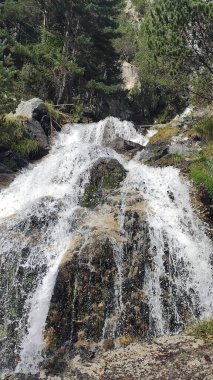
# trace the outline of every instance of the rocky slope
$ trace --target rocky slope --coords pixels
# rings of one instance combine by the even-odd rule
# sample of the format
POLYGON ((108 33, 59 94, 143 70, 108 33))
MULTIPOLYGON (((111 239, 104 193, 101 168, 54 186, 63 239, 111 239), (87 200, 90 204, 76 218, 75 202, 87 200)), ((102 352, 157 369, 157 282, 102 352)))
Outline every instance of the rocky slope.
MULTIPOLYGON (((150 128, 149 134, 151 137, 149 143, 142 135, 138 135, 133 128, 112 118, 101 124, 75 127, 72 137, 76 138, 80 130, 86 142, 95 141, 96 145, 92 146, 90 154, 100 150, 100 140, 103 147, 105 158, 99 158, 92 162, 79 206, 68 219, 69 231, 73 232, 71 244, 60 262, 44 330, 44 351, 45 359, 42 364, 43 371, 35 375, 11 375, 5 379, 102 380, 138 380, 144 377, 148 380, 187 380, 196 379, 209 380, 213 379, 212 348, 200 341, 183 335, 165 336, 154 340, 154 335, 161 335, 160 331, 166 331, 171 334, 178 332, 193 319, 200 316, 198 297, 191 282, 189 289, 187 279, 191 275, 186 266, 185 257, 176 260, 182 247, 184 255, 188 253, 182 239, 178 240, 179 246, 173 251, 176 236, 168 237, 169 230, 163 227, 163 237, 158 222, 163 223, 163 219, 158 220, 157 226, 151 224, 152 219, 148 219, 150 208, 157 206, 161 214, 168 208, 175 214, 164 223, 174 223, 180 223, 181 229, 178 233, 183 235, 187 245, 191 243, 191 228, 198 228, 194 230, 200 236, 194 236, 194 240, 204 237, 199 231, 199 224, 190 217, 191 210, 187 203, 183 208, 183 214, 178 213, 182 200, 173 183, 178 178, 178 172, 168 169, 171 165, 179 168, 184 176, 188 175, 193 153, 198 153, 203 146, 203 140, 193 135, 191 127, 198 115, 184 115, 167 125, 156 125, 150 128), (151 179, 150 192, 155 192, 155 183, 164 189, 163 193, 157 192, 157 200, 162 195, 168 199, 164 209, 160 209, 160 203, 148 205, 150 199, 146 192, 151 179), (159 291, 161 306, 158 310, 165 322, 163 329, 158 324, 158 317, 152 314, 159 291), (141 162, 153 167, 146 179, 147 171, 136 171, 141 162), (152 285, 150 288, 147 273, 155 273, 157 267, 157 277, 151 277, 152 285), (131 161, 133 166, 131 181, 127 182, 128 176, 127 168, 131 170, 131 161), (173 158, 180 153, 185 155, 181 162, 173 158), (158 249, 162 251, 162 258, 160 262, 156 260, 158 249), (157 238, 153 242, 153 232, 156 227, 157 238), (161 167, 163 171, 155 172, 154 167, 161 167), (158 276, 158 264, 162 272, 158 276), (127 139, 130 134, 134 142, 127 139), (153 303, 148 302, 151 296, 153 303), (161 245, 157 247, 159 238, 161 245)), ((51 205, 51 217, 48 221, 45 215, 30 218, 21 222, 30 225, 30 229, 22 229, 22 240, 27 236, 28 242, 31 234, 48 231, 49 224, 57 225, 64 199, 68 208, 69 198, 65 191, 65 198, 57 199, 57 210, 51 205)), ((62 158, 60 166, 70 160, 70 145, 62 158)), ((59 179, 56 183, 62 184, 67 181, 63 171, 59 179)), ((43 201, 47 206, 54 201, 47 197, 43 201)), ((200 261, 195 245, 193 255, 200 261)), ((80 166, 85 158, 83 152, 79 159, 80 166)), ((23 260, 29 254, 23 250, 23 260)), ((66 168, 67 180, 70 180, 67 172, 71 163, 66 168)), ((17 363, 19 358, 16 352, 14 359, 17 363)), ((141 128, 141 133, 146 134, 146 128, 141 128)), ((74 160, 74 169, 79 163, 74 160)), ((180 180, 174 184, 181 186, 180 180)), ((53 182, 57 181, 54 172, 53 182)), ((64 137, 69 141, 69 135, 64 137)))

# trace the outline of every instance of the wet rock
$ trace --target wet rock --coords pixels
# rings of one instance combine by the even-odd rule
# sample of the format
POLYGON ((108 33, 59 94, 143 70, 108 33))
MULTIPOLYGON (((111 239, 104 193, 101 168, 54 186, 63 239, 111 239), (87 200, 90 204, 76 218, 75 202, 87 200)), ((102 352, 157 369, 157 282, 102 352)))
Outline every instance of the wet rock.
POLYGON ((138 193, 131 190, 128 196, 126 208, 124 212, 124 225, 127 235, 123 235, 119 225, 120 221, 119 211, 122 200, 120 190, 115 190, 110 194, 105 196, 103 206, 99 206, 89 212, 79 228, 70 248, 64 257, 59 270, 52 299, 45 331, 46 350, 53 353, 56 349, 62 346, 68 341, 77 348, 86 347, 99 343, 102 339, 106 340, 113 338, 113 334, 117 336, 127 335, 134 336, 138 334, 142 336, 147 334, 149 321, 149 310, 143 290, 144 270, 147 260, 146 252, 149 244, 149 236, 147 224, 145 220, 145 207, 142 207, 143 199, 138 193), (120 302, 119 292, 122 291, 122 305, 116 309, 116 304, 120 302), (123 258, 122 269, 118 263, 123 258))
POLYGON ((1 163, 0 164, 0 189, 1 189, 7 186, 14 180, 15 176, 14 172, 8 168, 8 167, 1 163))
POLYGON ((126 177, 126 172, 122 165, 118 161, 114 159, 99 159, 93 166, 90 173, 90 182, 86 185, 84 195, 81 201, 81 205, 84 207, 94 207, 99 203, 105 192, 105 191, 118 188, 120 184, 126 177))
POLYGON ((150 161, 156 161, 165 156, 169 153, 169 143, 167 142, 159 142, 161 143, 148 144, 145 150, 142 151, 140 155, 140 160, 145 162, 150 161))
POLYGON ((15 174, 18 170, 23 168, 27 166, 27 161, 22 158, 16 153, 10 150, 9 151, 1 149, 3 150, 0 153, 0 189, 1 189, 8 186, 14 179, 15 178, 15 174))
POLYGON ((137 152, 142 150, 145 148, 139 144, 129 141, 123 139, 118 137, 108 145, 112 148, 117 152, 126 156, 131 159, 137 152))

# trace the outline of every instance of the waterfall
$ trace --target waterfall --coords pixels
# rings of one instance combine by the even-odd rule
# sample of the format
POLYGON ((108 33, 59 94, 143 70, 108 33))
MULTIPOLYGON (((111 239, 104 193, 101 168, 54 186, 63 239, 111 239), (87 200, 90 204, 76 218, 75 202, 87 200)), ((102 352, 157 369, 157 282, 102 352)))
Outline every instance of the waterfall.
MULTIPOLYGON (((128 236, 124 229, 125 200, 128 196, 128 189, 137 189, 147 201, 147 219, 149 228, 151 264, 146 265, 144 284, 144 291, 149 303, 150 313, 150 327, 158 334, 171 332, 169 320, 181 327, 182 323, 180 309, 184 309, 184 302, 188 304, 194 318, 208 318, 213 312, 213 289, 211 260, 213 252, 212 244, 205 231, 205 227, 192 211, 189 195, 189 185, 180 176, 178 170, 171 167, 165 168, 152 168, 140 163, 137 159, 137 154, 130 162, 106 145, 118 137, 146 146, 153 131, 149 131, 146 136, 138 134, 133 125, 114 118, 108 118, 98 123, 83 125, 67 125, 56 137, 51 151, 47 157, 23 171, 8 188, 0 192, 0 293, 1 299, 0 322, 0 346, 2 353, 0 365, 4 372, 11 371, 34 374, 38 372, 39 366, 43 359, 43 333, 58 270, 62 258, 70 246, 76 227, 81 198, 84 192, 85 185, 89 182, 90 170, 95 162, 100 158, 113 158, 118 160, 128 172, 126 179, 122 185, 123 203, 120 210, 120 234, 128 236), (170 297, 168 305, 164 305, 162 298, 163 287, 166 287, 170 297)), ((115 311, 121 314, 123 308, 122 287, 123 276, 122 261, 124 257, 122 251, 124 244, 114 245, 114 255, 117 268, 117 279, 115 285, 115 311)))

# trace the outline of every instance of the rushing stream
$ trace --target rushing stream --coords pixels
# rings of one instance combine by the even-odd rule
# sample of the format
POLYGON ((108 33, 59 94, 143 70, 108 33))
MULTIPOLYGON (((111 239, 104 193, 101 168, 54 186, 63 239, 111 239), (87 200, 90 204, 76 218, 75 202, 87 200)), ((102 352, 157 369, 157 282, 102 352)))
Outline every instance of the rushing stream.
MULTIPOLYGON (((124 198, 122 207, 125 208, 125 195, 127 189, 137 189, 147 202, 147 219, 154 263, 152 267, 147 265, 145 273, 144 290, 148 296, 150 311, 150 328, 156 334, 169 333, 167 316, 162 306, 160 282, 166 272, 171 278, 170 304, 172 304, 175 323, 181 325, 177 302, 184 294, 194 317, 205 318, 213 314, 213 279, 211 262, 213 253, 212 243, 205 233, 205 227, 194 214, 190 203, 189 192, 189 185, 182 180, 177 169, 171 167, 163 168, 154 168, 146 166, 138 161, 137 156, 128 162, 106 144, 118 137, 133 141, 145 146, 153 131, 148 132, 145 137, 137 133, 132 124, 109 118, 96 124, 66 126, 56 138, 50 154, 40 162, 23 171, 7 189, 0 191, 0 295, 1 299, 0 320, 0 347, 1 351, 0 366, 0 373, 11 371, 26 373, 36 373, 42 360, 43 340, 43 333, 60 261, 69 247, 76 228, 75 221, 80 200, 84 192, 85 185, 89 180, 91 166, 100 158, 115 158, 124 166, 128 173, 122 187, 124 198), (167 269, 162 258, 167 250, 172 270, 167 269)), ((115 288, 116 310, 123 307, 122 288, 122 261, 121 246, 115 246, 115 253, 118 275, 115 288)), ((120 233, 125 236, 124 223, 121 213, 120 224, 120 233)), ((103 338, 107 330, 106 320, 103 338)))

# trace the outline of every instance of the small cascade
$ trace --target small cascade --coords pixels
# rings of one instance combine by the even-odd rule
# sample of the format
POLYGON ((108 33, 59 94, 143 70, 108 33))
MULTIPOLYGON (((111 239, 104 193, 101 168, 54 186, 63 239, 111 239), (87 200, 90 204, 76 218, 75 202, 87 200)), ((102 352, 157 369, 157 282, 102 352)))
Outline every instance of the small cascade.
POLYGON ((122 202, 121 205, 120 210, 119 225, 120 229, 121 241, 117 242, 118 241, 112 241, 112 244, 116 269, 116 275, 114 283, 114 309, 112 314, 106 316, 102 336, 102 340, 110 338, 117 338, 119 335, 119 327, 124 309, 123 298, 123 277, 124 279, 123 266, 124 256, 125 244, 124 244, 126 232, 124 228, 125 218, 125 206, 126 194, 121 191, 122 202))
MULTIPOLYGON (((122 201, 117 209, 118 241, 112 236, 110 242, 113 251, 112 258, 115 264, 113 282, 113 298, 108 311, 101 309, 105 318, 105 323, 102 330, 102 338, 115 337, 125 333, 125 324, 131 307, 130 294, 135 300, 133 318, 146 311, 149 333, 156 335, 178 331, 188 321, 197 318, 208 318, 213 312, 213 279, 211 261, 213 253, 212 243, 205 232, 205 227, 195 215, 190 204, 189 191, 189 184, 182 180, 177 169, 148 167, 137 160, 137 154, 130 162, 109 147, 110 143, 118 137, 146 146, 154 130, 149 131, 146 136, 139 135, 132 124, 110 117, 101 122, 85 125, 68 125, 57 135, 50 154, 40 162, 24 170, 7 189, 0 191, 0 295, 1 299, 0 320, 0 346, 1 350, 0 367, 3 373, 13 373, 36 374, 44 357, 44 331, 56 280, 62 259, 69 248, 78 230, 78 222, 80 206, 85 187, 89 183, 91 167, 100 159, 115 159, 127 170, 127 176, 119 190, 122 201), (137 222, 137 236, 133 236, 135 211, 127 206, 131 190, 140 195, 137 202, 144 201, 146 220, 137 222), (139 273, 134 285, 135 295, 131 293, 131 275, 137 269, 139 273), (142 306, 138 306, 138 295, 140 293, 142 306), (137 263, 136 267, 128 268, 129 264, 137 263), (141 233, 143 228, 143 238, 139 242, 141 233)), ((74 293, 71 308, 73 316, 77 313, 78 270, 73 284, 74 293)), ((86 264, 80 254, 79 259, 88 267, 91 277, 94 271, 91 257, 86 264)), ((72 326, 68 335, 73 339, 74 330, 72 326)), ((84 211, 85 217, 90 214, 86 207, 84 211)), ((140 331, 145 328, 141 322, 140 331)))
POLYGON ((161 168, 153 168, 142 165, 135 161, 131 161, 127 166, 129 172, 126 182, 126 187, 137 188, 148 202, 146 211, 151 245, 150 246, 151 263, 146 265, 144 287, 150 307, 150 327, 157 334, 168 333, 172 331, 177 331, 186 324, 182 318, 185 312, 186 318, 207 318, 211 316, 213 308, 213 284, 211 260, 213 252, 212 243, 205 232, 205 227, 193 212, 189 195, 189 184, 182 180, 177 169, 171 167, 161 168))

